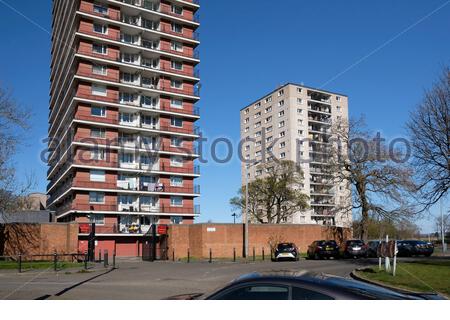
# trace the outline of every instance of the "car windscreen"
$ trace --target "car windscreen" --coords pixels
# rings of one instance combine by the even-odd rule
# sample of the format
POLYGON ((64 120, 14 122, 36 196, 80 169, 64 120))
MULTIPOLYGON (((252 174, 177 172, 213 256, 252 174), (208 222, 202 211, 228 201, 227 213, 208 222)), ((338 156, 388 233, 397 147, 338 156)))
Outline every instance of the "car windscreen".
POLYGON ((363 241, 359 241, 358 240, 354 241, 349 241, 346 243, 350 246, 360 246, 364 245, 363 241))
POLYGON ((276 247, 280 250, 289 249, 293 247, 293 245, 291 244, 280 244, 276 247))
POLYGON ((337 243, 334 241, 320 241, 318 244, 318 245, 323 246, 337 246, 337 243))

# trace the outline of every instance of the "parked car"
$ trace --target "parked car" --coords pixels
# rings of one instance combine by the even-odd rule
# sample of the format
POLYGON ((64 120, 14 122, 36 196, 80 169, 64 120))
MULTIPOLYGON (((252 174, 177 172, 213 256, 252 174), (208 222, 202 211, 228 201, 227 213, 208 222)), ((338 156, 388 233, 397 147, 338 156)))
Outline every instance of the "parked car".
POLYGON ((369 241, 367 245, 368 245, 367 256, 371 258, 376 258, 378 255, 378 248, 381 242, 379 240, 375 240, 373 241, 369 241))
POLYGON ((356 258, 367 257, 368 246, 361 240, 346 240, 340 248, 340 256, 344 258, 356 258))
POLYGON ((172 297, 167 299, 174 300, 193 300, 197 299, 214 300, 446 300, 441 296, 433 293, 413 294, 396 291, 354 280, 321 274, 317 274, 302 272, 288 272, 254 273, 240 277, 228 285, 212 294, 208 295, 204 295, 200 293, 186 294, 172 297))
POLYGON ((300 256, 300 254, 299 250, 295 244, 293 243, 279 243, 275 249, 274 255, 274 259, 275 261, 288 260, 293 260, 298 261, 300 256))
POLYGON ((307 254, 308 258, 313 259, 332 258, 330 257, 337 258, 339 257, 339 247, 335 241, 333 240, 322 240, 318 241, 314 241, 308 248, 307 254))
POLYGON ((413 240, 406 240, 404 241, 398 241, 397 243, 398 253, 397 255, 401 257, 407 257, 423 255, 428 257, 432 255, 434 252, 434 245, 431 243, 423 241, 413 240))

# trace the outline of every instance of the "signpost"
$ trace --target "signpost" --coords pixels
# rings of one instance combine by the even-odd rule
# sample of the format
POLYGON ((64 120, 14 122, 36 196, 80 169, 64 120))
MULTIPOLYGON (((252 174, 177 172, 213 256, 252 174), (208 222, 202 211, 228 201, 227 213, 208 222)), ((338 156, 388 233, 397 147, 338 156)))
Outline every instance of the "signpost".
POLYGON ((397 258, 398 250, 397 241, 393 240, 389 241, 389 235, 386 236, 386 241, 380 241, 377 250, 377 255, 379 259, 379 270, 382 270, 382 259, 385 258, 385 272, 392 272, 393 276, 395 276, 397 267, 397 258), (391 269, 391 263, 390 259, 393 259, 393 264, 391 269))

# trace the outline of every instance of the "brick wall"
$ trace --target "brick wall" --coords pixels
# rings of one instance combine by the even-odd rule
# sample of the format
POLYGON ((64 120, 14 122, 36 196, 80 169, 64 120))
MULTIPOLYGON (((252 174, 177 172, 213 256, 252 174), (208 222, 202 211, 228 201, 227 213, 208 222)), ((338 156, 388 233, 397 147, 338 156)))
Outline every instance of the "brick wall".
MULTIPOLYGON (((243 236, 244 232, 242 224, 196 224, 194 225, 174 225, 169 227, 169 251, 175 250, 175 254, 176 258, 186 258, 188 248, 192 257, 203 258, 208 258, 210 248, 215 258, 232 258, 234 247, 238 257, 242 256, 243 248, 243 236)), ((312 225, 249 225, 249 255, 253 253, 254 247, 256 255, 261 255, 263 248, 266 255, 270 255, 270 243, 274 244, 278 242, 293 242, 299 247, 301 252, 306 252, 308 246, 315 240, 335 240, 340 242, 344 239, 351 238, 351 231, 348 229, 335 229, 327 227, 312 225)))
POLYGON ((17 255, 20 253, 24 255, 41 255, 52 254, 56 251, 59 254, 72 254, 78 252, 78 224, 8 224, 1 227, 0 251, 0 255, 17 255))

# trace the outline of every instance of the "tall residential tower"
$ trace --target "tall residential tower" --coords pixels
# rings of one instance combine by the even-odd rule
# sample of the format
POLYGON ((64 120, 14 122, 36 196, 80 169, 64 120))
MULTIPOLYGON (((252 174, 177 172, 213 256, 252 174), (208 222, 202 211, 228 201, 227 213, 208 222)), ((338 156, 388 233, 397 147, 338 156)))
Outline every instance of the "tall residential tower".
POLYGON ((242 154, 251 164, 242 163, 242 185, 246 182, 246 173, 249 181, 264 177, 274 159, 295 161, 300 164, 304 173, 304 183, 299 188, 310 197, 310 210, 299 212, 283 223, 347 226, 351 225, 351 213, 349 209, 349 201, 350 189, 346 183, 335 184, 327 171, 326 155, 324 152, 331 142, 331 126, 334 121, 348 119, 348 96, 288 83, 244 108, 240 111, 241 127, 241 139, 248 141, 243 144, 242 154), (263 162, 267 163, 264 169, 257 165, 263 162))
MULTIPOLYGON (((197 30, 199 26, 197 13, 199 6, 197 0, 53 0, 53 35, 49 125, 50 151, 48 178, 49 209, 55 212, 57 222, 95 223, 99 247, 113 243, 118 255, 134 255, 139 252, 140 237, 147 232, 152 224, 191 224, 199 211, 193 200, 199 196, 199 188, 193 182, 199 176, 199 169, 193 162, 198 157, 195 144, 200 132, 195 124, 199 117, 199 109, 195 106, 199 99, 198 87, 199 77, 196 66, 200 63, 196 49, 199 44, 197 30)), ((89 231, 80 228, 81 237, 89 231)), ((86 244, 80 237, 80 249, 86 244)))

